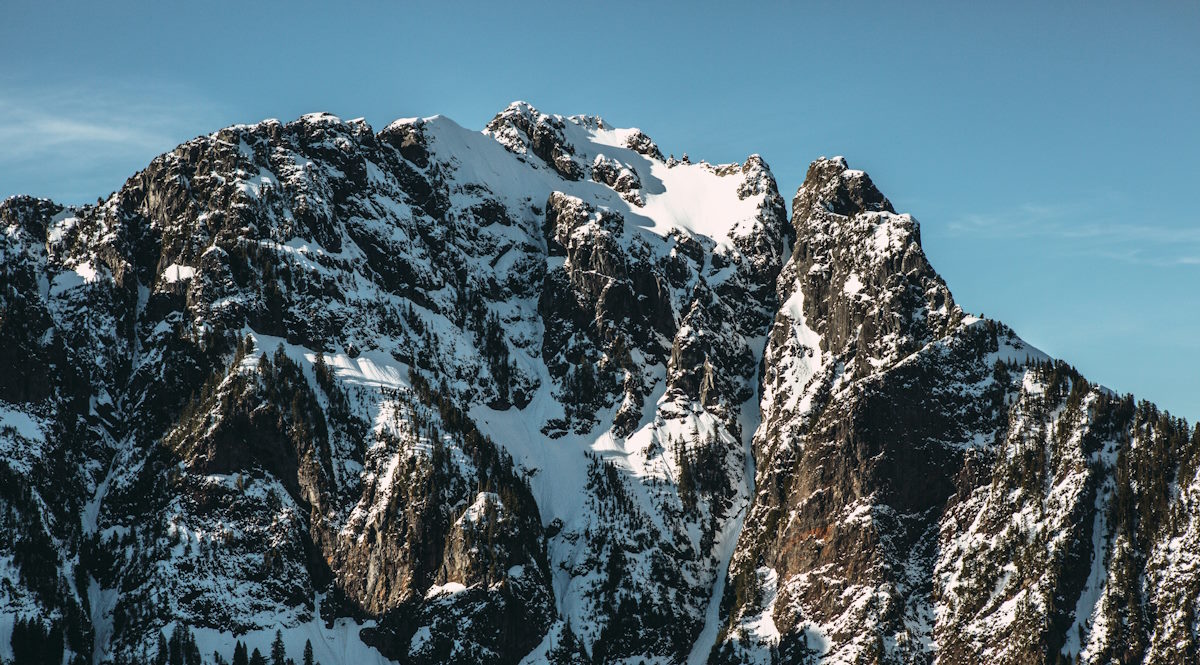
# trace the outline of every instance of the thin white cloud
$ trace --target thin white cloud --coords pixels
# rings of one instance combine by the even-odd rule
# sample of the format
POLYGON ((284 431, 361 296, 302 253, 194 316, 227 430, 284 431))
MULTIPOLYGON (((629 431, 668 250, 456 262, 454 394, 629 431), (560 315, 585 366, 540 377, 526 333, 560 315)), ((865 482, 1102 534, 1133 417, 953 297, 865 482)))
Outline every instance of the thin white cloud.
POLYGON ((152 158, 204 130, 218 127, 222 115, 214 104, 175 84, 133 85, 125 83, 92 83, 54 84, 0 79, 0 188, 0 196, 31 190, 38 194, 79 201, 105 193, 152 158))
POLYGON ((21 120, 0 128, 0 139, 19 152, 35 153, 46 147, 92 143, 111 143, 141 146, 159 143, 164 137, 139 127, 121 126, 117 124, 104 124, 60 117, 26 117, 21 120))
POLYGON ((1007 211, 967 214, 947 225, 949 232, 957 235, 999 239, 1043 239, 1054 241, 1070 252, 1128 263, 1157 267, 1192 266, 1200 265, 1200 222, 1187 227, 1113 221, 1101 204, 1092 203, 1058 205, 1024 204, 1007 211))
POLYGON ((9 160, 42 155, 47 152, 101 146, 124 151, 136 151, 159 147, 174 140, 200 117, 211 114, 212 106, 172 86, 159 86, 153 89, 118 85, 102 86, 87 84, 59 87, 24 86, 0 83, 0 139, 4 144, 0 160, 9 160))

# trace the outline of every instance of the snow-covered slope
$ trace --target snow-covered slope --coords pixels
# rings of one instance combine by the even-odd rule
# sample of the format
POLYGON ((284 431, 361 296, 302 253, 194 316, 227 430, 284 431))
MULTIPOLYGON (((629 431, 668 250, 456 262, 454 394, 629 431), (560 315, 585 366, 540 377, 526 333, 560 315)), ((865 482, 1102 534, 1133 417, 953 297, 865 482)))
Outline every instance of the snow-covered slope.
POLYGON ((788 217, 763 159, 718 166, 667 159, 647 135, 586 116, 558 117, 515 102, 477 133, 441 117, 396 121, 381 131, 323 114, 224 129, 164 154, 98 205, 72 208, 18 196, 0 204, 5 378, 0 378, 0 656, 24 658, 19 642, 57 645, 93 663, 151 660, 163 634, 189 634, 204 656, 229 658, 237 640, 266 652, 277 628, 292 658, 310 641, 321 662, 804 662, 1044 661, 1059 653, 1102 662, 1126 648, 1168 660, 1187 655, 1195 621, 1158 609, 1196 596, 1187 553, 1194 449, 1183 423, 1088 384, 996 323, 965 316, 920 250, 919 226, 840 159, 815 161, 788 217), (1178 468, 1176 484, 1153 477, 1152 468, 1178 468))

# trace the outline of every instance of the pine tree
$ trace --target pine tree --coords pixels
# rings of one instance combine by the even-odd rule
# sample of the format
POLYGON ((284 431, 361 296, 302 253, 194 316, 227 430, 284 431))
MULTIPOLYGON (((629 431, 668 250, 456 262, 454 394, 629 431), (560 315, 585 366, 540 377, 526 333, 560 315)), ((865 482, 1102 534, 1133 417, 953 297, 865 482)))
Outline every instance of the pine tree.
POLYGON ((182 643, 184 665, 201 665, 202 660, 199 648, 196 642, 195 637, 189 627, 183 626, 184 633, 182 643))
POLYGON ((303 656, 303 665, 314 665, 312 644, 310 640, 306 640, 303 656))
POLYGON ((53 622, 47 629, 38 618, 23 619, 19 617, 13 624, 10 640, 13 658, 9 663, 13 665, 39 665, 51 663, 57 664, 62 662, 65 643, 61 626, 53 622))
POLYGON ((155 665, 168 665, 170 650, 166 637, 160 632, 158 636, 157 653, 154 661, 155 665))
POLYGON ((286 655, 286 650, 282 638, 281 631, 277 629, 275 637, 271 647, 271 665, 285 665, 286 655))
POLYGON ((248 665, 247 647, 242 641, 237 641, 235 645, 232 661, 232 665, 248 665))
POLYGON ((696 480, 691 457, 685 444, 681 440, 676 451, 676 461, 679 471, 678 491, 682 502, 686 510, 693 510, 696 506, 696 480))
POLYGON ((184 665, 184 641, 186 626, 176 626, 172 631, 171 637, 168 641, 169 649, 169 657, 168 659, 169 665, 184 665))
POLYGON ((251 654, 249 660, 249 665, 267 665, 267 661, 261 652, 256 648, 255 648, 251 654))

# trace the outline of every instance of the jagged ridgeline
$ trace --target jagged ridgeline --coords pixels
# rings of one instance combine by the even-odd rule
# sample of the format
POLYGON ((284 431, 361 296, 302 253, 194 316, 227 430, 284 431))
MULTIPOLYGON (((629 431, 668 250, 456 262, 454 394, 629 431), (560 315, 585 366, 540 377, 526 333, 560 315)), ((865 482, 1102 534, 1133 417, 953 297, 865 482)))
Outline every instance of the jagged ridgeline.
POLYGON ((165 153, 105 200, 76 208, 21 196, 0 203, 0 659, 16 663, 465 663, 1198 663, 1195 606, 1200 589, 1200 432, 1152 406, 1092 384, 996 322, 965 315, 922 252, 918 225, 840 158, 815 161, 788 211, 762 158, 722 166, 665 156, 647 135, 587 116, 556 117, 517 102, 476 133, 441 117, 396 121, 376 134, 366 123, 321 115, 226 128, 165 153))

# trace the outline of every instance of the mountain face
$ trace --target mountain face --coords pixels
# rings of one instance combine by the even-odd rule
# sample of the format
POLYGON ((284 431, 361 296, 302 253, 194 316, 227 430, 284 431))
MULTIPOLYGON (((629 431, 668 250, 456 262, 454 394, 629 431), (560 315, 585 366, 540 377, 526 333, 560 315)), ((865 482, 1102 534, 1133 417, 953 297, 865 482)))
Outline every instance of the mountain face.
POLYGON ((717 166, 665 157, 649 136, 593 117, 548 115, 516 102, 475 133, 441 117, 396 121, 381 131, 323 114, 224 129, 165 153, 96 206, 69 207, 21 196, 0 203, 0 657, 21 662, 148 663, 229 660, 238 641, 267 653, 276 634, 295 660, 310 642, 316 661, 334 663, 866 663, 1197 662, 1200 580, 1200 428, 1099 386, 1025 343, 1001 323, 965 315, 921 250, 919 226, 841 158, 814 161, 788 212, 764 160, 717 166))

